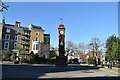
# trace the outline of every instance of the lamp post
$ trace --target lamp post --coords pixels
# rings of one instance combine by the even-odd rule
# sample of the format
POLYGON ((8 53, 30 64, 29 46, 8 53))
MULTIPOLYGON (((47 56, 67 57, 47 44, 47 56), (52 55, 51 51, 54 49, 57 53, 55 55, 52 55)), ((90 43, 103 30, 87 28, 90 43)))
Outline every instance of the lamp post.
POLYGON ((92 56, 94 57, 94 51, 95 53, 94 48, 94 44, 93 43, 89 44, 92 45, 93 52, 92 56))
MULTIPOLYGON (((94 61, 95 65, 96 67, 97 65, 97 55, 95 55, 95 49, 94 51, 95 47, 94 43, 89 44, 92 45, 93 53, 93 57, 95 57, 95 63, 94 61)), ((97 54, 97 53, 96 52, 96 54, 97 54)))

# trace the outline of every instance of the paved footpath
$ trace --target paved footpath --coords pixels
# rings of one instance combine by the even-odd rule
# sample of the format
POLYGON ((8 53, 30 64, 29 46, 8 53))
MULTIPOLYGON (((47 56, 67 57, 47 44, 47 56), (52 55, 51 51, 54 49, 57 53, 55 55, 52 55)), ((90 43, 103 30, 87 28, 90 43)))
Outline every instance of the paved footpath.
MULTIPOLYGON (((112 69, 110 69, 106 66, 105 66, 98 69, 103 70, 105 71, 114 73, 119 75, 120 77, 120 68, 112 67, 112 69)), ((93 65, 84 64, 80 64, 80 65, 93 66, 93 65)))
POLYGON ((97 67, 85 65, 71 64, 70 63, 69 67, 56 67, 53 65, 40 65, 36 64, 32 65, 11 65, 13 64, 9 65, 6 64, 2 65, 2 75, 3 79, 10 79, 15 80, 22 79, 26 78, 24 79, 43 79, 41 80, 46 79, 72 79, 70 80, 77 79, 89 79, 94 80, 98 79, 96 80, 102 79, 107 80, 107 79, 111 80, 115 79, 113 80, 119 80, 119 78, 120 78, 118 73, 114 71, 114 72, 110 70, 111 69, 97 67))

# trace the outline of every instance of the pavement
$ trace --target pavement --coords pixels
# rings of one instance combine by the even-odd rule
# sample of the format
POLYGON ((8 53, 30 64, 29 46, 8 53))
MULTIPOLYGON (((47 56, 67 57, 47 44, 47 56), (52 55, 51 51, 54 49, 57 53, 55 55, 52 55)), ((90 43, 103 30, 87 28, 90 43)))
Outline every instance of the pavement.
MULTIPOLYGON (((120 68, 114 67, 111 68, 113 69, 110 69, 106 66, 100 67, 99 65, 100 69, 100 70, 104 70, 105 71, 114 73, 119 75, 120 77, 120 68)), ((93 65, 84 64, 80 64, 80 65, 93 66, 93 65)))
POLYGON ((10 79, 15 80, 22 79, 26 79, 24 80, 29 79, 29 80, 32 79, 42 79, 40 80, 49 79, 63 79, 72 80, 76 79, 78 80, 82 79, 93 80, 109 80, 107 79, 112 80, 120 80, 120 77, 117 71, 117 69, 111 69, 100 67, 91 66, 84 64, 85 65, 81 64, 82 65, 76 64, 69 64, 68 67, 55 67, 55 65, 43 64, 32 64, 34 65, 26 64, 21 65, 19 64, 16 65, 12 64, 3 64, 2 67, 2 76, 3 80, 10 79))

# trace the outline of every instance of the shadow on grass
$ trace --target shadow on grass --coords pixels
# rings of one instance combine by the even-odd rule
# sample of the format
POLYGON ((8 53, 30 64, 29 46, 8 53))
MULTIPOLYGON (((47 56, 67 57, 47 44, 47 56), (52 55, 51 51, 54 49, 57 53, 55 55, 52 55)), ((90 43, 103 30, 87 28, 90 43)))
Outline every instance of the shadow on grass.
MULTIPOLYGON (((96 70, 100 68, 100 67, 89 66, 85 66, 81 65, 83 66, 77 65, 70 65, 67 67, 56 67, 53 65, 2 65, 2 77, 3 79, 1 80, 24 80, 22 79, 27 80, 25 79, 30 80, 37 80, 37 77, 43 76, 47 73, 51 73, 64 72, 70 71, 85 70, 93 70, 97 69, 96 70)), ((90 80, 88 79, 93 80, 102 80, 100 79, 105 80, 107 79, 112 80, 116 80, 120 77, 84 77, 86 78, 82 77, 80 78, 55 78, 55 80, 58 79, 58 80, 60 79, 75 80, 85 79, 90 80)), ((43 80, 45 79, 40 79, 43 80)), ((51 77, 50 79, 52 79, 51 77)), ((47 80, 46 78, 45 80, 47 80)))

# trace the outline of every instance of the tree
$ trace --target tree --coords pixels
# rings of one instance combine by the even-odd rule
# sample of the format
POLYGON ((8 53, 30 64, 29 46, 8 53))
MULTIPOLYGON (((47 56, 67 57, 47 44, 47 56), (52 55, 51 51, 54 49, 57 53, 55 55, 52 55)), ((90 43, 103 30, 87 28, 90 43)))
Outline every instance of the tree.
POLYGON ((45 57, 46 59, 49 58, 50 51, 50 47, 49 44, 46 44, 42 43, 38 45, 39 47, 38 55, 41 57, 45 57))
POLYGON ((92 46, 93 56, 94 57, 98 55, 97 53, 100 51, 100 47, 102 46, 101 40, 99 38, 95 37, 91 39, 90 44, 92 46))
POLYGON ((67 54, 73 54, 75 52, 74 49, 74 43, 71 41, 66 41, 66 48, 67 54))
POLYGON ((24 49, 26 48, 22 48, 22 45, 18 45, 17 48, 19 50, 19 54, 22 55, 24 54, 26 50, 24 49))
POLYGON ((85 53, 86 49, 86 45, 83 43, 75 44, 74 42, 70 41, 66 41, 66 48, 68 53, 70 54, 75 53, 76 54, 85 53))
POLYGON ((120 39, 118 38, 117 37, 117 42, 114 42, 113 47, 112 45, 111 58, 112 61, 118 61, 116 60, 120 61, 120 46, 119 48, 120 44, 120 39))
POLYGON ((91 39, 90 44, 92 47, 93 57, 97 58, 96 59, 94 63, 95 63, 95 65, 96 67, 98 63, 101 63, 99 62, 101 58, 100 48, 102 45, 101 40, 99 38, 95 37, 91 39))
POLYGON ((79 43, 78 46, 78 52, 81 53, 85 53, 87 48, 87 45, 83 43, 79 43))
POLYGON ((116 45, 117 41, 117 37, 114 35, 113 35, 109 37, 108 38, 106 42, 106 50, 107 48, 106 52, 106 56, 105 54, 106 60, 112 60, 113 59, 112 56, 113 55, 112 52, 114 53, 115 50, 112 49, 116 49, 115 48, 117 44, 116 45), (114 46, 113 47, 113 45, 114 45, 114 46))
POLYGON ((18 56, 14 55, 14 56, 18 57, 20 59, 21 65, 22 63, 23 62, 25 58, 23 57, 25 57, 25 53, 26 49, 22 48, 22 45, 18 45, 17 48, 18 51, 19 49, 19 55, 21 58, 21 60, 18 56))

